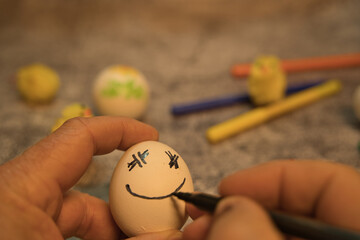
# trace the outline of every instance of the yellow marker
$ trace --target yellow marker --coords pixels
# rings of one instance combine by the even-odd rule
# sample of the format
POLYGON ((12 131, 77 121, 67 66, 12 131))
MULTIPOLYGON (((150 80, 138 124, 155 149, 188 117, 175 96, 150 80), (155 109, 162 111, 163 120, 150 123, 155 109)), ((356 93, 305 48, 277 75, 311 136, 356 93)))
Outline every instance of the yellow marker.
POLYGON ((297 93, 275 103, 264 107, 260 107, 234 118, 209 128, 206 133, 206 137, 211 143, 215 143, 237 134, 250 128, 254 127, 272 119, 281 115, 289 112, 336 93, 341 89, 341 84, 339 80, 329 80, 327 82, 297 93))

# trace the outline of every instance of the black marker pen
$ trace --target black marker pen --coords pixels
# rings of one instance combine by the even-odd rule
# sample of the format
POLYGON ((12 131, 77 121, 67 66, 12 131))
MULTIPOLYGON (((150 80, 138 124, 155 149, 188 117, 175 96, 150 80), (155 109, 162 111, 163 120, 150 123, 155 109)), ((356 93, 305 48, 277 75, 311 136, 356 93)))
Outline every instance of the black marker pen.
MULTIPOLYGON (((276 211, 268 210, 267 212, 279 230, 286 234, 293 236, 307 239, 312 240, 360 240, 360 233, 332 226, 318 221, 303 217, 294 216, 276 211)), ((180 199, 185 201, 191 203, 200 209, 213 213, 219 201, 224 198, 215 196, 202 193, 188 193, 179 192, 172 194, 180 199)))

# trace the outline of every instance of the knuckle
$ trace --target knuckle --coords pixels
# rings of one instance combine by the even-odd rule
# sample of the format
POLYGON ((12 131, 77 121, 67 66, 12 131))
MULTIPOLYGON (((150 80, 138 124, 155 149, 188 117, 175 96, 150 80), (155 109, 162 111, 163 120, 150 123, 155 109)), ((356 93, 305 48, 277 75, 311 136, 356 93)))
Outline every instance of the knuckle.
POLYGON ((240 211, 243 212, 252 211, 256 209, 262 208, 252 200, 248 198, 240 196, 229 196, 220 201, 215 213, 216 215, 220 215, 231 212, 236 212, 240 211))
POLYGON ((74 117, 69 119, 64 122, 63 127, 77 128, 80 129, 84 128, 86 125, 86 119, 82 117, 74 117))

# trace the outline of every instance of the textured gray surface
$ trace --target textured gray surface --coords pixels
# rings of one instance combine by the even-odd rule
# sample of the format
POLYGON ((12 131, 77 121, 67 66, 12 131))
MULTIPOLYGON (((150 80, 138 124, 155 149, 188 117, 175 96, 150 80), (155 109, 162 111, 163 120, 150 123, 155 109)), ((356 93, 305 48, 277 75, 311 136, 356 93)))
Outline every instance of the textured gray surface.
MULTIPOLYGON (((156 127, 160 133, 160 140, 177 150, 187 162, 193 177, 196 190, 215 192, 217 184, 222 177, 235 171, 277 158, 324 158, 358 167, 360 166, 357 144, 359 140, 359 124, 352 111, 352 94, 355 87, 360 84, 360 68, 329 71, 319 71, 288 75, 289 84, 320 78, 340 78, 344 89, 336 96, 323 100, 215 145, 208 144, 204 135, 207 128, 248 110, 250 106, 243 104, 174 118, 169 111, 172 104, 180 103, 246 91, 246 81, 233 79, 228 72, 233 63, 252 61, 259 54, 274 54, 282 58, 294 58, 360 52, 360 1, 352 0, 336 1, 332 0, 274 1, 247 0, 175 1, 156 0, 150 1, 45 1, 35 0, 11 1, 0 0, 0 149, 0 163, 9 160, 48 134, 51 127, 63 107, 73 102, 82 102, 92 106, 90 91, 94 78, 104 67, 115 64, 124 64, 138 68, 147 77, 152 90, 151 102, 144 121, 156 127), (34 62, 41 62, 55 69, 61 77, 62 85, 57 98, 51 105, 39 107, 28 107, 18 96, 13 83, 13 77, 18 68, 34 62)), ((82 189, 107 200, 107 188, 112 169, 121 153, 113 153, 107 156, 96 158, 97 170, 91 182, 99 184, 82 189)))

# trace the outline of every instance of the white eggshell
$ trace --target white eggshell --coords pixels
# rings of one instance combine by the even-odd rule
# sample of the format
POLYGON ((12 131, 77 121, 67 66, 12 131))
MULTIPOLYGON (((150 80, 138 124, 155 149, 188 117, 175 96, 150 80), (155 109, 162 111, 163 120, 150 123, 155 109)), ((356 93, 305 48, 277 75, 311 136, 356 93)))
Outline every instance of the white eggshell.
POLYGON ((188 217, 185 211, 185 202, 169 195, 176 191, 189 192, 193 192, 193 182, 188 168, 185 162, 174 149, 162 143, 154 141, 146 141, 135 145, 128 149, 122 156, 115 169, 111 180, 109 194, 109 203, 112 214, 116 222, 122 231, 129 237, 144 233, 151 232, 163 231, 171 229, 180 229, 186 221, 188 217))
POLYGON ((360 84, 355 90, 353 97, 353 104, 354 112, 358 120, 360 121, 360 84))
POLYGON ((138 70, 127 66, 117 65, 106 68, 102 71, 96 79, 93 86, 93 99, 97 109, 100 114, 105 115, 121 116, 125 117, 136 118, 138 119, 142 117, 146 111, 149 99, 149 87, 146 78, 138 70))

